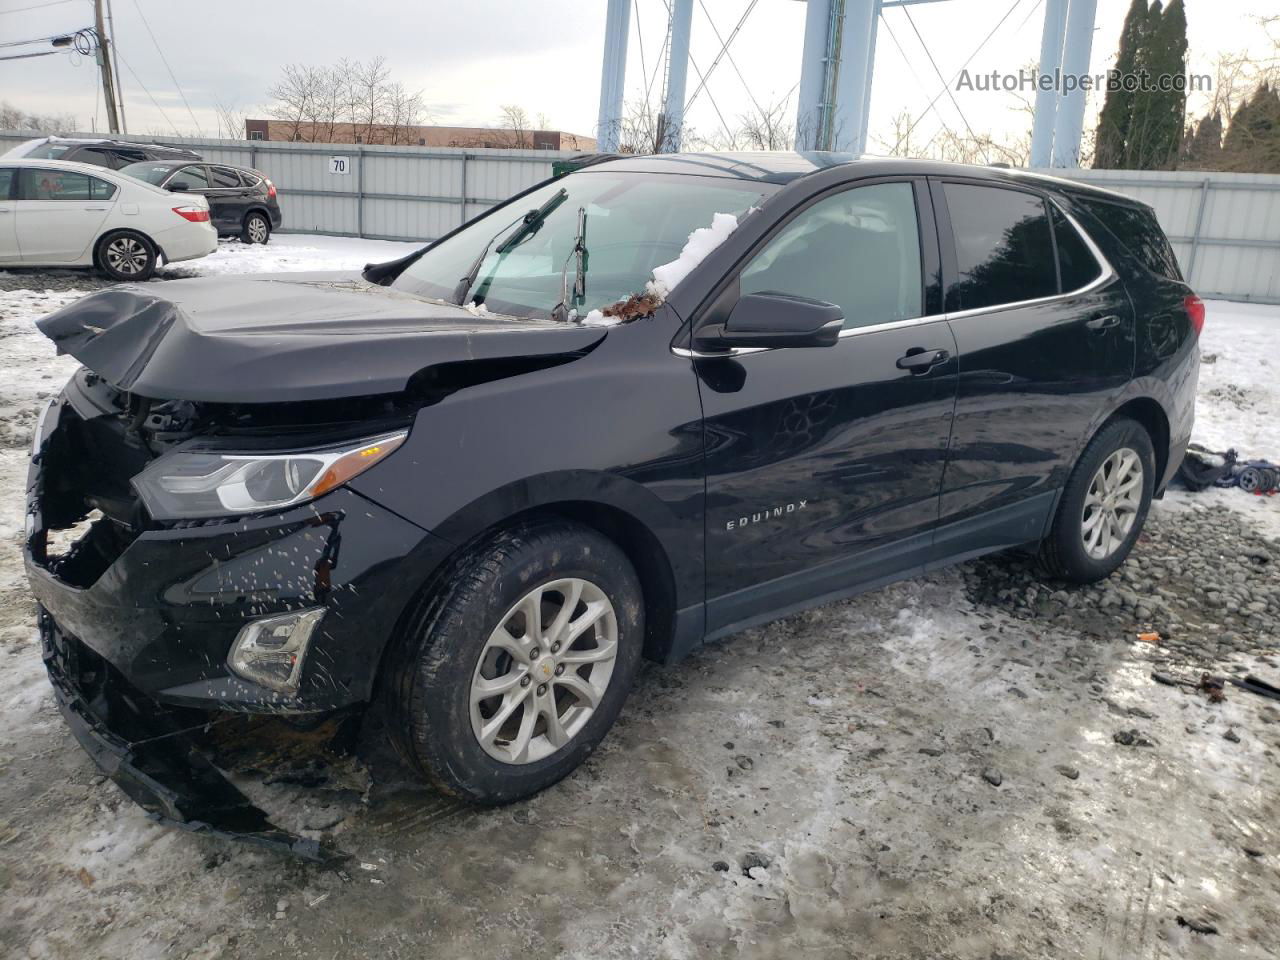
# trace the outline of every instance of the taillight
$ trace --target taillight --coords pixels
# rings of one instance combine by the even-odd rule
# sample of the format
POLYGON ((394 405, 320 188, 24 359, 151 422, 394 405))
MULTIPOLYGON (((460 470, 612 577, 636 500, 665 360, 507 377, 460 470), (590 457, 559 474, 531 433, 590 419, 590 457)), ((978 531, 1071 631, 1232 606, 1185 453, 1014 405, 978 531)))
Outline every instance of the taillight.
POLYGON ((175 213, 187 220, 193 222, 210 222, 210 214, 209 210, 195 206, 187 205, 172 208, 175 213))
POLYGON ((1197 337, 1201 334, 1206 316, 1206 310, 1204 302, 1196 294, 1189 294, 1184 299, 1184 307, 1197 337))
POLYGON ((275 198, 277 194, 276 188, 270 179, 264 179, 267 187, 268 198, 275 198))

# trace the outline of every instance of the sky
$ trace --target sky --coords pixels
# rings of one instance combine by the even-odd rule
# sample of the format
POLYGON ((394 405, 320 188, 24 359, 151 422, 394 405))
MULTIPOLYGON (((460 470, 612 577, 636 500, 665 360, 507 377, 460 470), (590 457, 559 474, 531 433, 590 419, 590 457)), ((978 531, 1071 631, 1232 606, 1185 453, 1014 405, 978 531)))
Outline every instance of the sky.
MULTIPOLYGON (((385 57, 394 77, 423 95, 435 122, 454 125, 497 125, 503 104, 518 104, 553 127, 591 136, 595 133, 606 0, 365 0, 361 4, 297 0, 221 0, 217 4, 172 0, 111 0, 129 132, 214 135, 217 104, 261 117, 282 63, 328 64, 342 58, 385 57)), ((937 100, 936 112, 925 109, 941 88, 938 72, 950 79, 1003 17, 1004 23, 972 59, 971 72, 1015 71, 1037 59, 1044 13, 1043 0, 943 0, 885 11, 876 63, 871 116, 871 151, 891 139, 892 119, 904 111, 921 120, 915 138, 921 143, 944 127, 1013 138, 1026 132, 1030 120, 1011 94, 963 90, 937 100)), ((688 124, 711 136, 758 104, 791 100, 799 78, 805 3, 787 0, 695 0, 691 59, 705 71, 736 24, 752 8, 725 57, 689 107, 688 124)), ((0 63, 0 99, 29 112, 75 115, 80 129, 106 129, 94 62, 72 52, 0 63)), ((1249 52, 1259 58, 1276 56, 1276 46, 1255 18, 1275 11, 1275 0, 1186 0, 1193 72, 1210 72, 1219 53, 1249 52)), ((0 0, 0 44, 74 30, 93 23, 90 0, 0 0)), ((655 70, 665 28, 666 0, 634 0, 627 77, 628 100, 658 96, 662 81, 655 70)), ((1099 0, 1091 72, 1102 72, 1112 63, 1129 0, 1099 0)), ((689 94, 699 86, 698 72, 689 70, 689 94)))

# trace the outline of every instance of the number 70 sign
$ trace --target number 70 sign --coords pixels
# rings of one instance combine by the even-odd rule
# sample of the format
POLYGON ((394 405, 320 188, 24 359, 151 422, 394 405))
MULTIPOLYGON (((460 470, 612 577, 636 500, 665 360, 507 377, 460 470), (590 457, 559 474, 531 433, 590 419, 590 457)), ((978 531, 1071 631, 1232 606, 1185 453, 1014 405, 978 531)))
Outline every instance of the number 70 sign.
POLYGON ((344 175, 349 175, 351 171, 351 165, 349 156, 330 156, 328 170, 329 174, 344 175))

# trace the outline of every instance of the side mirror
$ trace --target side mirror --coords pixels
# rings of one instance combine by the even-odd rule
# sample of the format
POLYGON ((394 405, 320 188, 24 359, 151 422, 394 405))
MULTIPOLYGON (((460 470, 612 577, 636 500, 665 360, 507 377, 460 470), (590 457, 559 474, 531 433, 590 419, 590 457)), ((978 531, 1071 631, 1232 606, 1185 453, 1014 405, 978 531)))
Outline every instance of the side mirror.
POLYGON ((187 192, 190 190, 190 186, 188 182, 180 180, 169 183, 166 189, 172 192, 187 192))
POLYGON ((694 332, 695 348, 707 350, 722 350, 733 348, 829 347, 837 343, 844 322, 843 309, 831 303, 793 295, 767 291, 742 296, 732 309, 725 323, 705 325, 694 332))

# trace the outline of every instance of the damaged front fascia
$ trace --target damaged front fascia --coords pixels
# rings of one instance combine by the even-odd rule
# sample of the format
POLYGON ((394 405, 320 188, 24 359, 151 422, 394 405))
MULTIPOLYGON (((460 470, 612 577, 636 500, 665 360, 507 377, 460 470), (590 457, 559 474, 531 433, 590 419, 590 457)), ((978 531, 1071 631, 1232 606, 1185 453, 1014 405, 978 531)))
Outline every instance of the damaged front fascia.
POLYGON ((429 368, 472 362, 520 365, 534 359, 579 356, 603 340, 606 331, 550 321, 473 315, 461 307, 426 300, 383 287, 309 281, 212 278, 166 282, 163 297, 148 287, 122 285, 93 293, 40 320, 37 325, 55 344, 111 385, 136 397, 232 405, 334 400, 403 393, 429 368))
POLYGON ((216 768, 192 740, 193 729, 184 727, 170 711, 136 691, 123 692, 116 687, 110 667, 102 663, 88 665, 95 693, 91 701, 70 678, 87 665, 77 663, 72 643, 60 635, 48 614, 40 613, 40 625, 44 659, 60 710, 73 734, 98 767, 155 821, 189 831, 244 842, 329 866, 349 859, 349 855, 317 841, 279 828, 216 768))

